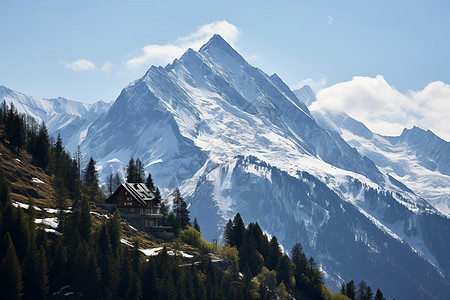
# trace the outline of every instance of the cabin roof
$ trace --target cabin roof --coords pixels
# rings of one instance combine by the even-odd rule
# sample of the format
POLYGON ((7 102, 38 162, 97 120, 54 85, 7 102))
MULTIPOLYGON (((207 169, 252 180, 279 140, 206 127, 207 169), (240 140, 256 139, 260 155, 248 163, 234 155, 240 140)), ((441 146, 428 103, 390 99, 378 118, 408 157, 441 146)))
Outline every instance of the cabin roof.
POLYGON ((123 188, 140 204, 144 206, 147 206, 147 201, 150 201, 156 198, 155 197, 154 195, 148 188, 144 183, 122 183, 116 190, 107 200, 112 197, 122 188, 123 188))

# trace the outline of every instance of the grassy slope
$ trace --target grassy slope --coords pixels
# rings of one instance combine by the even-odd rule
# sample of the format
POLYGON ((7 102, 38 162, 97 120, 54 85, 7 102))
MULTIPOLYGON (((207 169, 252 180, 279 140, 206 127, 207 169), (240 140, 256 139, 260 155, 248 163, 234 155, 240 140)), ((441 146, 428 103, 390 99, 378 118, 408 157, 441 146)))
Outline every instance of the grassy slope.
MULTIPOLYGON (((27 205, 32 197, 35 206, 42 210, 36 211, 36 218, 40 219, 45 218, 51 218, 56 216, 45 211, 44 208, 55 208, 56 204, 53 196, 55 192, 54 181, 53 177, 40 168, 33 165, 31 155, 25 150, 16 151, 11 149, 8 141, 4 139, 2 130, 0 127, 0 169, 7 178, 11 185, 11 199, 15 202, 19 202, 27 205), (45 182, 41 183, 33 182, 33 177, 45 182)), ((138 240, 140 248, 150 248, 161 247, 165 244, 169 248, 176 248, 180 247, 173 242, 168 242, 137 229, 124 220, 123 225, 123 238, 132 244, 138 240)), ((102 223, 112 216, 108 211, 92 204, 91 209, 93 228, 99 228, 102 223)), ((184 251, 195 254, 191 252, 198 252, 198 249, 185 245, 181 247, 184 251)), ((40 224, 41 227, 48 228, 48 226, 40 224)))

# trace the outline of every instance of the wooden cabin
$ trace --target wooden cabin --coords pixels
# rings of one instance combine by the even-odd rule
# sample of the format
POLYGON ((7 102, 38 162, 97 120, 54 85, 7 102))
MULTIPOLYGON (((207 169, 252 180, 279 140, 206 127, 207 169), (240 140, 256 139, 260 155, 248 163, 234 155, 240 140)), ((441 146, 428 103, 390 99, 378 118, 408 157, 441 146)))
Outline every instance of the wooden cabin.
POLYGON ((129 218, 145 228, 154 227, 158 227, 163 216, 159 211, 159 201, 144 183, 125 183, 120 185, 112 195, 105 200, 106 204, 113 205, 118 208, 122 216, 129 218))

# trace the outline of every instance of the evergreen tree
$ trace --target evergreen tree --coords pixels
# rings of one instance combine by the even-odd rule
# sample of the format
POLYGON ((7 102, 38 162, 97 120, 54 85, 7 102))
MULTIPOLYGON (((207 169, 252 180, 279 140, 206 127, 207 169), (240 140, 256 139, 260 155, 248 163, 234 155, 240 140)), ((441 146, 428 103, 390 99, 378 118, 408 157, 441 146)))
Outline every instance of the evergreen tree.
POLYGON ((353 300, 355 300, 356 294, 355 289, 355 285, 353 279, 346 284, 346 289, 345 287, 346 292, 346 296, 353 300))
POLYGON ((50 285, 53 289, 53 292, 58 290, 64 286, 65 280, 68 274, 66 273, 67 257, 66 251, 62 243, 62 239, 58 239, 54 253, 53 257, 53 261, 50 267, 49 277, 50 285))
POLYGON ((224 244, 229 246, 233 246, 233 227, 233 223, 231 219, 230 218, 227 224, 226 224, 223 236, 223 240, 224 244))
POLYGON ((283 282, 289 287, 290 287, 290 283, 292 275, 293 275, 292 269, 292 263, 288 256, 283 254, 280 258, 276 268, 277 272, 277 280, 279 283, 283 282))
POLYGON ((143 165, 139 158, 136 159, 135 168, 135 181, 133 182, 140 183, 144 183, 145 177, 145 170, 143 165))
POLYGON ((48 166, 50 162, 50 144, 47 129, 44 123, 42 123, 37 136, 35 146, 33 153, 32 152, 33 159, 37 166, 38 166, 45 170, 48 166))
POLYGON ((369 300, 373 300, 373 292, 370 286, 368 286, 366 292, 366 299, 369 300))
POLYGON ((101 196, 100 193, 98 183, 99 182, 98 178, 98 174, 96 170, 95 163, 95 162, 92 157, 91 157, 87 166, 86 167, 84 174, 83 187, 84 194, 88 197, 88 200, 93 202, 96 201, 100 201, 101 196))
POLYGON ((31 239, 27 250, 27 255, 24 261, 23 266, 24 295, 24 299, 32 299, 39 293, 40 285, 40 276, 38 268, 39 266, 39 259, 40 259, 38 250, 34 239, 31 239))
POLYGON ((385 300, 385 299, 382 292, 379 290, 381 289, 377 289, 374 300, 385 300))
POLYGON ((134 183, 136 179, 135 174, 136 176, 136 166, 135 162, 133 158, 132 157, 129 161, 126 171, 127 177, 126 176, 126 181, 129 183, 134 183))
POLYGON ((1 207, 4 207, 9 198, 10 188, 10 187, 9 183, 4 175, 0 169, 0 201, 1 207))
POLYGON ((78 178, 81 179, 81 165, 83 157, 80 146, 81 145, 77 145, 77 147, 74 154, 74 157, 78 171, 78 178))
POLYGON ((58 211, 57 215, 59 223, 58 224, 58 229, 61 233, 63 231, 65 218, 65 212, 67 209, 68 195, 69 197, 68 192, 61 178, 56 178, 55 181, 56 188, 55 189, 55 195, 56 207, 58 211))
POLYGON ((10 145, 14 148, 18 150, 23 146, 25 141, 24 132, 24 124, 22 118, 18 115, 17 111, 11 102, 10 108, 7 113, 5 131, 7 139, 10 141, 10 145))
POLYGON ((173 209, 175 217, 180 228, 184 228, 185 226, 189 225, 190 221, 189 212, 187 208, 187 206, 181 194, 180 189, 176 188, 173 194, 173 209))
POLYGON ((110 172, 106 178, 106 196, 109 197, 113 194, 115 190, 114 187, 114 176, 112 172, 110 172))
POLYGON ((119 173, 116 173, 114 176, 114 180, 113 193, 122 183, 122 181, 120 176, 119 173))
POLYGON ((7 113, 8 109, 8 106, 5 100, 4 100, 2 104, 0 109, 2 112, 2 120, 0 122, 1 123, 5 124, 6 122, 7 113))
POLYGON ((193 228, 199 232, 201 232, 200 229, 200 224, 199 226, 197 218, 194 218, 193 224, 193 228))
POLYGON ((154 299, 158 295, 157 284, 157 280, 155 266, 153 259, 150 259, 146 266, 146 267, 143 272, 142 279, 142 295, 143 299, 154 299))
POLYGON ((12 225, 14 230, 10 231, 12 240, 16 248, 17 254, 20 260, 20 261, 24 261, 27 253, 27 250, 31 241, 30 231, 30 227, 27 221, 27 217, 22 209, 16 209, 16 223, 12 225))
POLYGON ((120 249, 121 243, 120 241, 122 233, 122 227, 121 223, 122 221, 119 210, 116 207, 113 217, 110 221, 109 229, 111 242, 111 245, 113 253, 117 256, 120 249))
POLYGON ((307 264, 307 260, 306 256, 303 251, 303 249, 300 243, 296 243, 298 244, 295 244, 291 252, 292 254, 292 263, 293 261, 295 268, 295 272, 294 270, 296 281, 301 279, 301 274, 306 272, 307 264))
POLYGON ((97 243, 99 248, 97 256, 97 260, 99 264, 100 276, 100 294, 104 295, 108 295, 112 296, 113 291, 115 290, 116 284, 116 275, 113 269, 113 254, 109 232, 105 223, 101 228, 99 238, 97 243))
POLYGON ((54 151, 55 169, 57 169, 61 168, 63 148, 62 141, 60 134, 58 134, 56 144, 55 142, 54 151))
MULTIPOLYGON (((163 216, 165 220, 168 216, 169 212, 169 207, 166 201, 167 200, 161 200, 160 205, 160 212, 163 216)), ((158 188, 156 189, 159 194, 159 189, 158 188)))
POLYGON ((266 264, 269 270, 275 269, 278 263, 279 258, 283 255, 282 254, 281 249, 277 240, 276 236, 273 236, 269 244, 269 250, 267 262, 266 264))
POLYGON ((7 248, 0 263, 0 289, 3 299, 21 299, 22 295, 23 284, 22 279, 22 272, 20 262, 10 236, 7 232, 5 236, 4 236, 2 248, 7 248))
POLYGON ((244 240, 246 231, 244 223, 239 213, 237 213, 233 220, 232 235, 231 234, 232 241, 231 246, 235 246, 239 249, 244 240))
POLYGON ((372 300, 372 296, 370 294, 369 296, 369 291, 368 289, 370 288, 365 281, 361 280, 359 284, 358 285, 358 290, 357 290, 355 299, 360 300, 372 300))
POLYGON ((87 198, 86 197, 82 197, 80 203, 80 217, 79 230, 80 236, 83 240, 88 241, 90 240, 92 223, 91 222, 90 205, 87 198))
POLYGON ((150 171, 145 182, 146 185, 149 190, 154 194, 155 194, 156 190, 152 177, 150 173, 150 171))

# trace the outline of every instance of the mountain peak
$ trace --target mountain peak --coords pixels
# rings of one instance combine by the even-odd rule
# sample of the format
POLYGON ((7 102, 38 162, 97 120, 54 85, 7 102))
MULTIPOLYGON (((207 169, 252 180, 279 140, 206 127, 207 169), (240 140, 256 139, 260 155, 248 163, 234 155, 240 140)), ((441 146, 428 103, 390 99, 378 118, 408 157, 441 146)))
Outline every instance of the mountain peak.
POLYGON ((217 56, 217 52, 226 52, 228 55, 236 57, 241 57, 239 53, 226 41, 220 35, 216 34, 214 34, 207 43, 202 46, 199 50, 200 53, 209 53, 217 56))
POLYGON ((304 85, 304 86, 297 90, 293 90, 293 92, 297 97, 298 99, 304 103, 305 103, 306 106, 310 106, 312 103, 316 101, 316 97, 314 92, 310 86, 308 85, 304 85))
POLYGON ((213 47, 216 48, 228 48, 226 47, 233 48, 218 34, 214 34, 209 40, 209 41, 200 48, 199 52, 203 52, 213 47))

